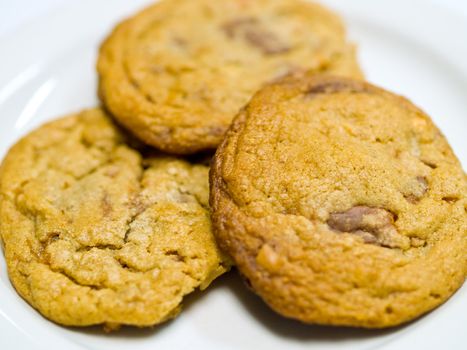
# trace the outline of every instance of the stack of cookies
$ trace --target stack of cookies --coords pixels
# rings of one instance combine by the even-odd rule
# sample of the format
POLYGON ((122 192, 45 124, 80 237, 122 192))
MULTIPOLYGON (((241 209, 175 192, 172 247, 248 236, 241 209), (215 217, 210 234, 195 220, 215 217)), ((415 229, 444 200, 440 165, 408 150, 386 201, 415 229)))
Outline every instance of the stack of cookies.
POLYGON ((279 314, 313 324, 382 328, 407 322, 443 303, 462 285, 467 274, 467 186, 466 175, 447 142, 428 116, 406 99, 364 82, 352 44, 347 41, 342 21, 328 9, 304 0, 162 0, 118 25, 101 46, 97 66, 101 107, 76 113, 44 125, 20 140, 8 153, 0 169, 0 232, 11 281, 20 295, 47 318, 64 325, 83 326, 102 324, 109 330, 124 325, 153 326, 178 315, 184 296, 198 289, 204 289, 234 264, 248 286, 279 314), (209 175, 210 153, 217 148, 209 175))

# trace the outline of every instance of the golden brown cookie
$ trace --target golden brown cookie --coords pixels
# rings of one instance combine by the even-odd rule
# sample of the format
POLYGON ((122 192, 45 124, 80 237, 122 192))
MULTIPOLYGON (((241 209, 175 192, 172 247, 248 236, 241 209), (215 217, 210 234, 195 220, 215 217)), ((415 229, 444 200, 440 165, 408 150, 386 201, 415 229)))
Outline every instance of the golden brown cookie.
POLYGON ((150 326, 174 317, 179 312, 183 297, 197 288, 205 289, 213 279, 226 271, 225 264, 212 236, 208 205, 208 167, 165 156, 145 154, 130 146, 127 137, 113 125, 109 117, 98 109, 85 111, 44 125, 21 140, 9 152, 0 169, 0 235, 3 241, 10 279, 21 296, 46 317, 60 324, 78 326, 102 324, 112 327, 120 325, 150 326))
POLYGON ((463 284, 467 271, 467 187, 465 174, 447 142, 428 116, 407 100, 366 83, 340 78, 306 75, 300 78, 287 78, 260 91, 237 117, 217 153, 211 173, 211 201, 215 233, 222 248, 229 253, 254 290, 275 310, 283 315, 309 323, 377 328, 396 325, 413 319, 441 304, 463 284))
POLYGON ((310 69, 353 77, 362 77, 355 55, 354 47, 346 41, 344 27, 337 16, 318 5, 302 0, 196 0, 164 0, 148 8, 117 26, 101 47, 97 67, 99 75, 99 91, 102 101, 121 124, 130 130, 143 141, 160 149, 179 154, 190 154, 202 150, 216 148, 236 113, 264 83, 292 72, 310 69))

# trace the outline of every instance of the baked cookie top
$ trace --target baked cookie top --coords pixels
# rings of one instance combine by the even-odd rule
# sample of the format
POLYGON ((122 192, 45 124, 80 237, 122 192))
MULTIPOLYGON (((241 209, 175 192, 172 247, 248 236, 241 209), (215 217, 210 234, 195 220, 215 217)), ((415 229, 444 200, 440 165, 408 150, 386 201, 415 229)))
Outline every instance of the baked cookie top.
POLYGON ((151 154, 130 146, 128 138, 112 124, 109 117, 97 108, 64 118, 45 125, 20 140, 8 153, 0 169, 0 235, 3 241, 10 279, 21 296, 48 318, 60 324, 78 326, 105 324, 111 327, 121 324, 144 326, 154 325, 178 314, 183 297, 198 287, 203 289, 216 277, 226 271, 225 264, 212 236, 208 205, 208 167, 169 157, 151 154))
POLYGON ((130 130, 143 141, 165 151, 180 154, 194 153, 201 150, 216 148, 238 110, 246 104, 254 92, 266 82, 292 72, 310 69, 353 77, 360 77, 361 73, 355 58, 354 47, 346 42, 344 28, 338 17, 320 6, 303 0, 196 0, 165 0, 157 3, 117 26, 101 47, 97 67, 99 75, 99 91, 101 99, 120 123, 130 130))
POLYGON ((222 247, 231 254, 239 269, 259 295, 274 309, 283 315, 311 323, 367 327, 372 328, 392 326, 412 319, 442 303, 464 282, 467 271, 467 187, 465 174, 447 142, 428 116, 407 100, 366 83, 340 78, 306 75, 300 78, 286 78, 261 90, 237 117, 217 153, 211 172, 211 200, 214 230, 222 247))

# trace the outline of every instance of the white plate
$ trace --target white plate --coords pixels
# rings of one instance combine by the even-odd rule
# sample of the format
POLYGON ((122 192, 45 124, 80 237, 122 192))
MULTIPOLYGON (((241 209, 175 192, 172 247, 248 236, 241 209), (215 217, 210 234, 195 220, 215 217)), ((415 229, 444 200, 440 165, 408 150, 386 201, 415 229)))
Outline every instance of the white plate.
MULTIPOLYGON (((235 273, 220 278, 206 293, 190 296, 185 304, 185 311, 175 320, 152 330, 124 329, 111 335, 103 334, 100 328, 74 329, 61 327, 44 319, 17 295, 8 280, 4 260, 0 257, 0 349, 198 349, 327 349, 409 348, 414 349, 467 349, 467 286, 458 291, 447 303, 415 322, 393 330, 371 331, 306 326, 277 316, 243 287, 235 273)), ((361 63, 370 81, 407 96, 429 113, 445 134, 463 164, 467 165, 467 53, 467 20, 421 0, 412 1, 394 0, 383 1, 361 0, 345 1, 329 0, 323 1, 341 13, 347 21, 352 38, 359 44, 361 63)), ((9 146, 22 135, 46 120, 96 104, 96 77, 94 69, 97 45, 117 20, 132 13, 149 1, 107 0, 84 0, 50 14, 0 42, 0 157, 4 154, 9 146)))

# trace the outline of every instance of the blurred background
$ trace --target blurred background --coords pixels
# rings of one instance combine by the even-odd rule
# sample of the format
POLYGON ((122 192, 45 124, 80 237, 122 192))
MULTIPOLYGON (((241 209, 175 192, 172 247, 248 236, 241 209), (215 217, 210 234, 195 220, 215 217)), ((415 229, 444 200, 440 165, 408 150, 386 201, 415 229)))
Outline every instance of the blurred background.
MULTIPOLYGON (((57 8, 72 2, 78 2, 81 0, 0 0, 0 36, 5 35, 31 20, 57 8)), ((425 0, 428 2, 437 3, 444 7, 464 16, 467 17, 467 0, 425 0)), ((375 0, 378 1, 391 1, 389 0, 375 0)), ((466 36, 467 36, 467 33, 462 33, 466 36)), ((341 0, 344 1, 352 1, 350 0, 341 0)), ((409 2, 412 0, 406 0, 409 2)))

